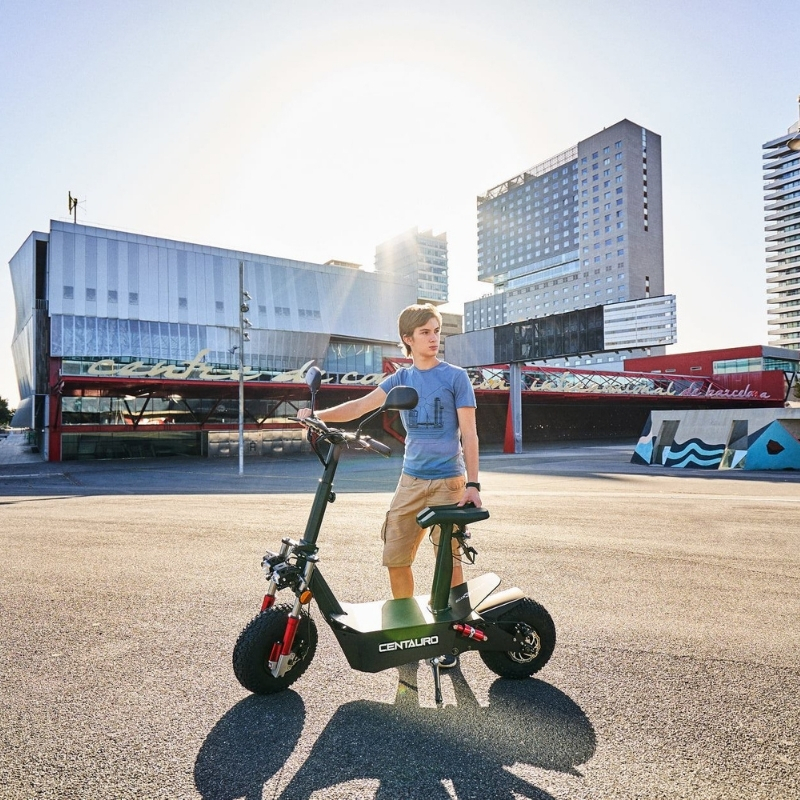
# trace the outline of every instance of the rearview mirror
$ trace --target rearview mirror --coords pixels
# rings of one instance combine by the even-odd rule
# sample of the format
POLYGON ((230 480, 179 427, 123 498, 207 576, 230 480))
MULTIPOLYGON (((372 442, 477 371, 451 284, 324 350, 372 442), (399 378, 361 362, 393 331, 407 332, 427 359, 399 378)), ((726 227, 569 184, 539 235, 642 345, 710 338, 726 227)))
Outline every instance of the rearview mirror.
POLYGON ((396 386, 390 390, 382 406, 382 410, 407 410, 415 408, 418 402, 418 393, 413 387, 405 386, 396 386))
POLYGON ((316 393, 321 385, 322 377, 321 370, 315 366, 311 366, 306 373, 305 380, 311 391, 312 395, 316 393))

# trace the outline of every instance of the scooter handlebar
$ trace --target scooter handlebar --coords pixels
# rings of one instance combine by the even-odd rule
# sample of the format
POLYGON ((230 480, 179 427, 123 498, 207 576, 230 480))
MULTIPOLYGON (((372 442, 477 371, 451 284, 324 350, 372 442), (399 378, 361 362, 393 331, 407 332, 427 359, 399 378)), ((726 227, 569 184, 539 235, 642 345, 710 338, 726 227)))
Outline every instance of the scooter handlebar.
POLYGON ((392 453, 391 448, 384 444, 370 437, 361 435, 357 436, 353 433, 334 428, 329 428, 326 423, 315 417, 312 416, 300 418, 296 417, 289 418, 293 421, 296 421, 320 434, 329 435, 333 435, 343 442, 351 442, 356 444, 362 448, 372 451, 386 457, 390 457, 392 453))
POLYGON ((311 428, 320 433, 330 433, 331 431, 324 422, 316 417, 305 417, 304 418, 294 417, 288 418, 292 421, 298 422, 306 427, 311 428))
POLYGON ((365 448, 373 451, 385 457, 390 457, 392 453, 391 448, 381 442, 368 437, 363 437, 359 440, 365 447, 365 448))

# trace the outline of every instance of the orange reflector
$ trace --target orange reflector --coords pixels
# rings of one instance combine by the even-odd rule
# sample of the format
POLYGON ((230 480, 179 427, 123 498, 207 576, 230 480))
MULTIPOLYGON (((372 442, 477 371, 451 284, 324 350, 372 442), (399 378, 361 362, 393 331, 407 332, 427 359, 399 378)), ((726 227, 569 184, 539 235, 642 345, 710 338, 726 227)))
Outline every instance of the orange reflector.
POLYGON ((304 590, 300 595, 299 599, 302 605, 308 604, 311 601, 313 596, 311 590, 304 590))

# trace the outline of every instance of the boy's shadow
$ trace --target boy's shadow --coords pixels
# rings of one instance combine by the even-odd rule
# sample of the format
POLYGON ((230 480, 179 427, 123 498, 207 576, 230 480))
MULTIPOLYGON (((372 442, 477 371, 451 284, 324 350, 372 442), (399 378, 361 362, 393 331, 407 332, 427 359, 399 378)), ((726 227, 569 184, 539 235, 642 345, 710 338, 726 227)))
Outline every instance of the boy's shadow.
MULTIPOLYGON (((451 673, 457 706, 421 708, 418 701, 416 663, 401 667, 395 704, 356 700, 339 707, 315 743, 309 756, 280 795, 281 800, 304 800, 314 792, 356 779, 378 779, 377 799, 449 800, 453 797, 444 782, 450 783, 458 800, 473 798, 513 799, 515 794, 545 800, 552 796, 510 772, 508 768, 517 763, 579 776, 576 767, 591 758, 596 747, 593 727, 578 705, 557 689, 539 680, 496 680, 489 689, 489 707, 480 707, 459 669, 451 673)), ((270 698, 249 698, 236 706, 216 725, 199 752, 195 768, 196 786, 205 800, 227 800, 239 797, 260 798, 263 786, 279 769, 298 741, 304 716, 302 702, 292 692, 270 698)))

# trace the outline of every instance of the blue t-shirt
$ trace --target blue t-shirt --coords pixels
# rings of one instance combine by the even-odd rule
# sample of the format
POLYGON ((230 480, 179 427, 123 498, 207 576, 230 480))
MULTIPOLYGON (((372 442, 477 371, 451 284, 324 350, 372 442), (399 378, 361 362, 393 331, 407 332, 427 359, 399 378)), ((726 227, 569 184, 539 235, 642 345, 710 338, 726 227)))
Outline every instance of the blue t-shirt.
POLYGON ((419 402, 415 409, 400 412, 407 434, 406 438, 403 471, 413 477, 429 480, 454 477, 464 475, 465 468, 459 433, 457 409, 463 407, 476 407, 474 390, 465 369, 441 362, 431 369, 421 370, 414 366, 402 368, 380 382, 380 388, 387 393, 397 385, 412 386, 419 393, 419 402))

